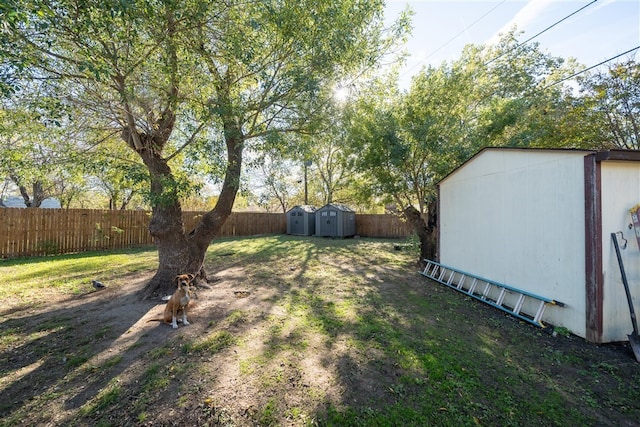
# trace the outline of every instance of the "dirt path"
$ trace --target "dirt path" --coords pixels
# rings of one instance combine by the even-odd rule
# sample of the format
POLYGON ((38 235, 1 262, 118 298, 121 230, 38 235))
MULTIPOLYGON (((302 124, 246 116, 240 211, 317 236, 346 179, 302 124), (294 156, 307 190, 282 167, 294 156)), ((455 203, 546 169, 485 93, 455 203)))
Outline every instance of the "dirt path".
POLYGON ((2 318, 7 318, 2 329, 28 335, 29 339, 8 344, 1 361, 5 371, 0 382, 0 389, 5 396, 11 396, 12 401, 3 405, 2 415, 18 406, 32 407, 37 413, 31 421, 21 420, 30 424, 48 412, 47 423, 62 425, 77 410, 90 402, 108 385, 105 381, 119 373, 111 371, 110 376, 104 376, 104 366, 111 370, 110 364, 121 366, 120 381, 127 382, 127 376, 139 376, 146 366, 139 361, 146 355, 165 348, 169 344, 177 348, 177 343, 188 341, 203 335, 208 325, 218 322, 231 310, 246 308, 250 295, 265 292, 255 288, 250 292, 238 286, 239 269, 222 272, 215 284, 207 289, 200 288, 189 317, 191 325, 174 330, 162 322, 149 322, 149 319, 162 317, 165 304, 161 301, 144 301, 139 298, 139 292, 151 274, 138 275, 122 286, 111 286, 79 296, 51 295, 43 308, 21 310, 11 307, 4 311, 2 318), (43 396, 42 391, 48 391, 51 396, 43 396), (77 372, 79 366, 85 367, 77 372))
POLYGON ((343 250, 323 241, 307 247, 293 240, 297 253, 290 245, 262 260, 234 257, 222 250, 213 259, 217 265, 210 287, 200 289, 189 317, 191 324, 174 330, 168 325, 147 320, 162 316, 164 302, 140 300, 139 292, 153 272, 131 275, 127 282, 77 296, 51 295, 42 307, 25 309, 7 301, 0 311, 0 425, 57 426, 186 426, 284 426, 323 425, 337 410, 352 425, 364 425, 383 416, 389 425, 475 425, 552 425, 554 420, 579 420, 582 425, 636 425, 640 409, 640 371, 626 345, 595 346, 575 337, 554 337, 416 275, 412 254, 399 253, 382 243, 345 242, 343 250), (374 248, 378 257, 368 256, 374 248))

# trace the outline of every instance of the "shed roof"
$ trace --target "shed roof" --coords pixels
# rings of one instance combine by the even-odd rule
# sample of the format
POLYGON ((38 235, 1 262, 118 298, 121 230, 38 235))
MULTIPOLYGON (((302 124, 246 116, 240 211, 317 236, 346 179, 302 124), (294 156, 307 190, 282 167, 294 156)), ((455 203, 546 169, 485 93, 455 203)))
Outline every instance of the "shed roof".
POLYGON ((571 152, 585 156, 591 154, 595 154, 597 161, 617 160, 630 161, 640 161, 640 150, 613 149, 607 150, 596 150, 565 148, 535 148, 513 147, 485 147, 477 152, 470 158, 463 163, 440 180, 439 183, 443 182, 449 177, 483 154, 488 151, 515 151, 528 152, 571 153, 571 152))
POLYGON ((332 208, 340 211, 349 212, 355 212, 355 211, 347 206, 348 205, 334 203, 330 203, 325 205, 321 208, 319 210, 327 208, 332 208))
POLYGON ((310 205, 297 205, 295 206, 289 210, 289 212, 297 209, 302 210, 308 213, 313 213, 318 209, 314 206, 310 205))

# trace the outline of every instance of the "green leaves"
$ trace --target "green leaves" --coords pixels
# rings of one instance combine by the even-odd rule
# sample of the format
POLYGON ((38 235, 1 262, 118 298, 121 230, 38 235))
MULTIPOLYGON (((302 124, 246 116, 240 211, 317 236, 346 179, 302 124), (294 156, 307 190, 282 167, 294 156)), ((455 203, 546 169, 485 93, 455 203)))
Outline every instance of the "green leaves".
POLYGON ((612 65, 607 72, 600 72, 582 79, 582 84, 584 95, 576 105, 576 120, 580 121, 591 139, 603 145, 612 145, 619 148, 632 149, 640 149, 640 85, 640 64, 631 61, 624 63, 612 65))
MULTIPOLYGON (((371 67, 407 28, 399 24, 384 32, 382 1, 348 0, 320 2, 314 0, 292 1, 269 0, 260 2, 175 0, 35 0, 31 2, 11 1, 2 4, 3 23, 0 27, 2 90, 17 103, 16 90, 35 99, 41 96, 34 82, 45 81, 48 101, 37 109, 53 125, 65 128, 74 124, 80 148, 91 147, 121 135, 120 145, 131 149, 147 165, 152 203, 174 203, 206 179, 228 183, 239 183, 239 176, 223 178, 224 173, 239 173, 240 168, 227 168, 227 150, 233 147, 298 151, 296 139, 280 137, 284 133, 314 133, 323 127, 331 86, 371 67)), ((139 192, 132 178, 141 162, 119 163, 101 154, 91 171, 102 174, 99 180, 113 199, 123 192, 123 184, 139 192)), ((233 154, 239 162, 241 151, 233 154)), ((119 158, 127 158, 116 149, 119 158)))
POLYGON ((393 93, 379 82, 373 84, 358 102, 352 106, 349 133, 350 148, 359 156, 356 164, 361 172, 369 173, 375 182, 374 187, 403 206, 417 205, 423 213, 427 201, 434 197, 436 183, 482 148, 488 146, 564 146, 576 143, 562 118, 570 111, 571 99, 567 97, 560 86, 550 86, 550 81, 572 74, 576 65, 543 53, 537 44, 519 44, 514 31, 505 35, 496 46, 467 46, 459 60, 425 69, 414 77, 410 89, 404 94, 393 93))

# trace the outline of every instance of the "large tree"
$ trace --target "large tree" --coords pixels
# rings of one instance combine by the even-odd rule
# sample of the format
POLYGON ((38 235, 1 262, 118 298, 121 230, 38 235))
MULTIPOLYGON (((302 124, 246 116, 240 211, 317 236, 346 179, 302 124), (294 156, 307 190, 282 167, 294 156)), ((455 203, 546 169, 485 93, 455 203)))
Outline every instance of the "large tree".
MULTIPOLYGON (((435 254, 435 207, 433 166, 429 160, 436 159, 434 145, 441 143, 441 138, 430 139, 425 131, 435 124, 432 119, 425 121, 425 117, 411 117, 411 112, 406 110, 415 107, 409 102, 405 102, 406 94, 401 94, 388 80, 372 81, 369 89, 345 108, 345 123, 349 130, 347 144, 354 169, 364 180, 360 190, 365 198, 380 197, 389 202, 393 202, 407 221, 412 225, 421 242, 421 252, 420 259, 433 258, 435 254), (411 136, 411 128, 420 128, 412 130, 420 135, 411 136), (430 211, 432 215, 422 216, 430 211)), ((438 97, 433 86, 428 99, 432 100, 434 109, 444 115, 449 114, 445 97, 438 97)), ((436 137, 438 132, 434 127, 433 132, 436 137)))
POLYGON ((39 208, 43 201, 50 197, 56 197, 64 203, 75 196, 72 185, 81 174, 81 169, 73 159, 67 137, 62 131, 57 121, 47 119, 34 109, 0 104, 0 179, 10 181, 20 194, 26 207, 39 208))
POLYGON ((152 213, 149 229, 158 246, 159 268, 144 290, 145 297, 169 292, 173 277, 179 273, 196 273, 204 278, 203 262, 206 249, 230 213, 238 190, 244 149, 273 133, 300 131, 308 127, 314 115, 321 110, 330 85, 346 74, 365 67, 371 67, 399 33, 385 35, 382 20, 383 2, 379 0, 292 1, 110 0, 9 0, 0 9, 3 70, 16 71, 11 80, 3 82, 3 90, 20 95, 15 75, 29 81, 45 81, 58 86, 60 100, 82 110, 92 120, 91 126, 120 134, 123 143, 137 154, 148 170, 152 213), (175 175, 177 160, 183 154, 196 154, 201 162, 223 163, 222 189, 215 208, 205 214, 193 230, 184 230, 180 200, 189 184, 175 175))
POLYGON ((434 67, 427 67, 415 76, 408 92, 400 92, 385 81, 374 83, 366 94, 350 107, 350 147, 356 155, 356 164, 362 172, 367 172, 373 180, 371 188, 396 203, 405 217, 415 228, 421 242, 421 258, 437 258, 437 183, 445 176, 480 149, 487 146, 559 146, 565 143, 558 131, 557 120, 566 114, 568 105, 565 101, 567 89, 554 83, 573 72, 573 66, 542 52, 536 44, 520 45, 514 31, 503 36, 496 46, 467 46, 460 59, 434 67))
POLYGON ((612 65, 606 70, 583 76, 580 80, 581 97, 575 101, 575 107, 571 119, 580 129, 585 138, 598 147, 605 148, 614 147, 628 149, 640 149, 640 65, 634 61, 628 61, 612 65))

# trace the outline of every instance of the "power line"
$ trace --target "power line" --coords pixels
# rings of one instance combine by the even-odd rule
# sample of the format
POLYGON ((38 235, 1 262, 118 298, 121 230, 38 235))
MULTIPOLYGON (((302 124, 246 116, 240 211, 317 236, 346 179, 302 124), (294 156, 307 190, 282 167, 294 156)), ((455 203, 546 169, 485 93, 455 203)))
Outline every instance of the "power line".
POLYGON ((541 91, 554 86, 565 81, 599 66, 618 58, 622 56, 630 53, 636 50, 640 49, 640 45, 635 47, 597 64, 575 73, 569 76, 552 83, 542 88, 541 91))
MULTIPOLYGON (((599 0, 592 0, 591 2, 581 7, 570 14, 550 25, 544 29, 516 46, 508 51, 507 51, 485 63, 484 66, 488 65, 507 54, 512 52, 518 49, 527 43, 548 31, 554 27, 580 12, 598 1, 599 0)), ((441 46, 432 52, 421 61, 417 63, 412 67, 406 70, 403 74, 407 74, 418 66, 425 63, 427 59, 431 57, 436 53, 445 47, 458 37, 463 34, 474 25, 490 14, 497 8, 507 1, 503 0, 500 3, 481 16, 472 23, 441 46)))
POLYGON ((591 2, 575 11, 549 26, 544 29, 528 39, 520 43, 516 46, 508 51, 503 53, 484 64, 484 66, 488 65, 507 54, 518 49, 525 44, 546 32, 557 25, 583 10, 588 7, 597 2, 597 0, 592 0, 591 2))
POLYGON ((485 13, 470 24, 461 31, 451 38, 446 42, 428 55, 423 59, 415 64, 414 66, 404 72, 408 73, 420 65, 424 64, 428 59, 448 45, 457 38, 468 31, 472 27, 491 13, 500 6, 508 0, 502 0, 502 1, 485 13))
POLYGON ((426 57, 421 61, 423 62, 430 58, 436 53, 445 47, 461 35, 465 33, 473 26, 484 18, 490 14, 497 8, 507 1, 503 0, 498 4, 477 19, 449 40, 444 44, 432 52, 426 57))

